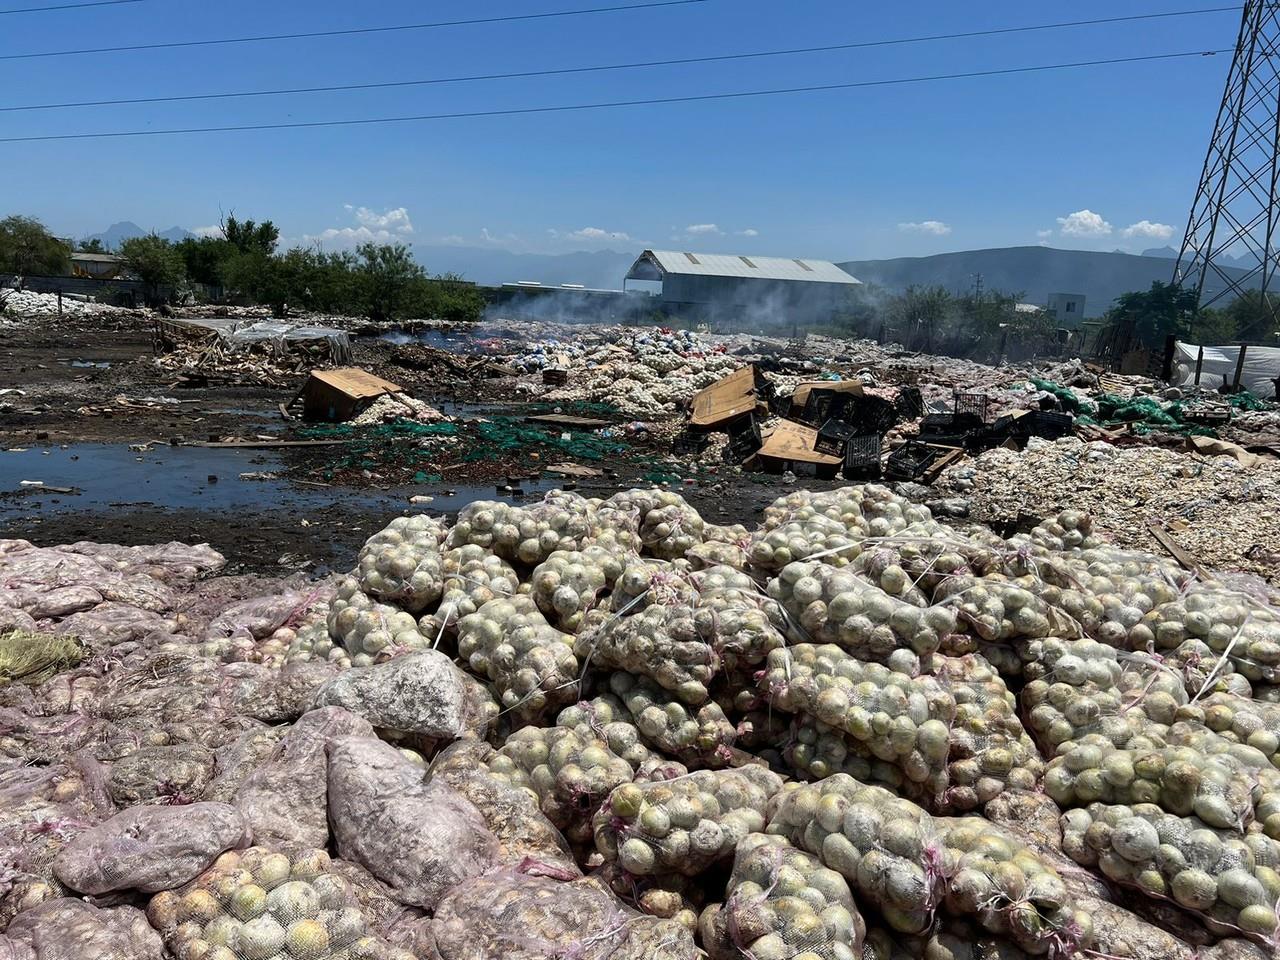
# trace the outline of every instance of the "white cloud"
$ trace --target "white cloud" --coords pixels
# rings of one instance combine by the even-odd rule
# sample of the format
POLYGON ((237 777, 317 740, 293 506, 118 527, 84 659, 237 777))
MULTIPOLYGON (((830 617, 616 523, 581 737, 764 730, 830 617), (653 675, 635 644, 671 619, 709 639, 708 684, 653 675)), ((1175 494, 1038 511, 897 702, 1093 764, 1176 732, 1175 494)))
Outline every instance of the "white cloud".
POLYGON ((934 236, 946 236, 952 233, 952 227, 944 222, 933 220, 928 221, 899 223, 898 230, 905 233, 916 233, 934 236))
POLYGON ((603 242, 607 241, 628 242, 632 239, 626 232, 605 230, 597 227, 586 227, 566 234, 556 234, 566 239, 590 242, 603 242))
POLYGON ((1105 237, 1112 235, 1113 227, 1102 216, 1087 209, 1083 209, 1058 220, 1061 232, 1064 236, 1078 237, 1105 237))
POLYGON ((713 223, 705 223, 703 224, 695 224, 687 226, 683 231, 690 236, 717 235, 722 235, 722 232, 718 225, 713 223))
POLYGON ((344 204, 344 210, 351 215, 356 225, 329 228, 318 234, 305 234, 301 240, 303 246, 318 243, 337 249, 353 248, 365 243, 385 244, 404 243, 413 235, 414 229, 408 210, 403 207, 389 209, 381 213, 366 207, 355 207, 350 204, 344 204))
POLYGON ((205 238, 221 238, 223 234, 221 225, 197 226, 190 231, 198 237, 205 238))
POLYGON ((754 238, 759 236, 760 234, 758 230, 753 228, 748 228, 739 232, 739 235, 748 238, 754 238))
MULTIPOLYGON (((414 230, 409 213, 405 207, 390 209, 380 214, 368 207, 361 207, 354 210, 354 217, 358 223, 371 229, 390 231, 405 236, 412 235, 414 230)), ((346 209, 350 211, 351 207, 347 205, 346 209)))
POLYGON ((1174 227, 1166 224, 1155 223, 1145 219, 1125 228, 1121 233, 1124 238, 1139 238, 1157 240, 1168 240, 1174 235, 1174 227))
POLYGON ((1036 235, 1039 240, 1044 241, 1053 236, 1053 230, 1050 229, 1046 230, 1040 230, 1036 231, 1036 235))
POLYGON ((480 233, 480 238, 484 243, 496 245, 511 245, 519 242, 519 237, 513 233, 501 234, 495 234, 489 231, 487 227, 482 227, 480 233))

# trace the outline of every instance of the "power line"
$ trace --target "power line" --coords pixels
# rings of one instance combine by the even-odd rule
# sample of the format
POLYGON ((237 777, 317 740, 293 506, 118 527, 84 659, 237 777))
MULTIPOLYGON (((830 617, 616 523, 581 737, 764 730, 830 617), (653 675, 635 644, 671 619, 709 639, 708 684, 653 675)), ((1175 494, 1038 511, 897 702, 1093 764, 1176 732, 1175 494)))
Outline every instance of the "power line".
POLYGON ((74 56, 79 55, 212 46, 374 34, 465 26, 540 20, 708 3, 712 0, 653 0, 644 3, 482 18, 472 18, 422 23, 285 34, 278 34, 204 40, 179 41, 2 55, 0 61, 74 56))
POLYGON ((1023 26, 964 33, 859 42, 777 50, 601 65, 450 77, 201 94, 79 101, 8 106, 0 106, 0 112, 32 111, 87 107, 154 104, 383 89, 569 75, 645 68, 712 63, 847 51, 878 46, 901 45, 1013 33, 1038 31, 1225 12, 1238 12, 1235 6, 1023 26))
POLYGON ((144 0, 85 0, 85 2, 79 2, 50 6, 7 9, 0 10, 0 15, 49 12, 94 7, 99 7, 129 4, 144 2, 144 0))
POLYGON ((502 117, 588 111, 641 106, 664 105, 733 100, 947 81, 952 80, 1024 74, 1077 68, 1213 56, 1235 51, 1230 48, 999 69, 927 76, 804 86, 763 90, 533 107, 389 117, 235 125, 90 133, 38 135, 0 138, 0 143, 12 143, 146 137, 195 134, 362 126, 448 120, 502 117))

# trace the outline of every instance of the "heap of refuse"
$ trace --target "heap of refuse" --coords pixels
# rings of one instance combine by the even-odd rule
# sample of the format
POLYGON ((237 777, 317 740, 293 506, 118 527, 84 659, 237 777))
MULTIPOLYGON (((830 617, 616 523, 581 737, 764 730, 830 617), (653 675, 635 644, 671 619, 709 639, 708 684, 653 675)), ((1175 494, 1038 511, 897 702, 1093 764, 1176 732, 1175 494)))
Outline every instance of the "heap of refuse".
POLYGON ((1280 932, 1280 604, 1257 581, 1189 572, 1158 555, 1115 547, 1086 511, 1066 508, 1007 540, 980 526, 950 527, 885 487, 865 485, 778 498, 754 530, 710 524, 675 492, 633 489, 601 501, 558 490, 531 507, 476 501, 451 524, 429 515, 400 516, 365 543, 350 574, 319 582, 218 576, 223 558, 206 546, 36 545, 0 540, 0 957, 24 960, 298 960, 539 958, 777 960, 1018 957, 1219 960, 1275 956, 1280 932))
POLYGON ((589 348, 581 345, 569 350, 556 348, 516 358, 512 364, 523 369, 571 364, 569 383, 539 397, 546 402, 592 402, 607 403, 626 416, 642 419, 656 419, 675 415, 692 396, 741 364, 697 335, 686 331, 659 330, 630 335, 617 341, 589 348))
POLYGON ((1068 437, 1052 442, 1032 440, 1023 453, 997 448, 944 472, 938 484, 940 496, 957 495, 967 498, 972 516, 984 522, 1001 524, 1042 516, 1067 502, 1091 513, 1122 546, 1159 550, 1150 525, 1166 530, 1201 566, 1244 570, 1272 581, 1280 571, 1280 460, 1253 457, 1248 465, 1229 455, 1200 456, 1149 446, 1120 446, 1068 437))
POLYGON ((118 307, 86 301, 69 296, 60 299, 57 294, 15 289, 0 288, 0 319, 7 316, 17 319, 49 319, 64 316, 76 317, 127 312, 118 307))

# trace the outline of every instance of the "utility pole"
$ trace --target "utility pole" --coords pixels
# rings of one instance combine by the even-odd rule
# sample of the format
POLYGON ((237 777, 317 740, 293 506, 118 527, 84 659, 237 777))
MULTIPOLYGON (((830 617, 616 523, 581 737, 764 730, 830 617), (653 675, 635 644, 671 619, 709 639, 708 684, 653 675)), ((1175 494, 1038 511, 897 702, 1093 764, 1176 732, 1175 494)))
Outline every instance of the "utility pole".
POLYGON ((1174 282, 1197 290, 1200 309, 1239 297, 1247 291, 1261 289, 1261 306, 1273 330, 1280 325, 1280 303, 1275 299, 1280 252, 1275 248, 1280 220, 1280 4, 1275 0, 1246 0, 1236 49, 1175 273, 1174 282), (1236 258, 1230 265, 1220 262, 1225 254, 1236 258))
POLYGON ((984 287, 984 275, 980 272, 973 275, 975 280, 974 289, 975 302, 979 304, 982 302, 984 287))

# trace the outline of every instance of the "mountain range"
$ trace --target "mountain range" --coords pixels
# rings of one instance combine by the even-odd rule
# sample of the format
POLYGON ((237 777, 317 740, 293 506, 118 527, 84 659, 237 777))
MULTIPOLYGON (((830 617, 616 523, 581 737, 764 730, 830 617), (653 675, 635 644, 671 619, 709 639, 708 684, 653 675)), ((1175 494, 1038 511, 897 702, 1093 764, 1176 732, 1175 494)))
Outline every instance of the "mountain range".
MULTIPOLYGON (((1086 298, 1085 315, 1089 317, 1103 316, 1116 298, 1127 292, 1146 290, 1156 281, 1167 283, 1172 280, 1176 253, 1171 257, 1154 250, 1140 256, 1117 252, 1094 252, 1030 246, 951 253, 919 258, 843 262, 838 265, 857 278, 895 292, 911 286, 940 286, 955 293, 972 291, 980 274, 985 289, 1020 294, 1023 301, 1045 305, 1051 293, 1083 294, 1086 298)), ((1226 286, 1212 278, 1205 284, 1206 299, 1226 286)), ((1242 280, 1247 271, 1227 266, 1225 273, 1242 280)))
POLYGON ((523 281, 537 282, 546 285, 579 284, 591 289, 618 290, 640 252, 586 251, 561 254, 514 253, 503 249, 436 245, 414 244, 413 251, 416 259, 432 274, 455 273, 477 283, 494 286, 523 281))
MULTIPOLYGON (((123 221, 111 225, 104 231, 84 238, 85 242, 99 240, 108 250, 117 250, 122 242, 126 240, 149 235, 153 231, 145 230, 132 221, 123 221)), ((183 228, 175 226, 156 234, 161 238, 175 243, 196 235, 183 228)))
MULTIPOLYGON (((1127 292, 1149 289, 1153 281, 1170 282, 1178 252, 1170 246, 1145 250, 1142 255, 1057 249, 1041 245, 968 251, 913 258, 846 261, 838 265, 857 278, 896 294, 911 286, 940 286, 957 294, 973 290, 979 274, 985 289, 1019 294, 1026 303, 1045 304, 1052 293, 1084 294, 1086 317, 1102 316, 1117 297, 1127 292)), ((432 274, 453 273, 479 284, 493 286, 524 281, 553 286, 572 284, 594 289, 617 290, 640 251, 582 251, 560 254, 517 253, 499 248, 413 244, 414 257, 432 274)), ((150 233, 133 222, 123 221, 92 237, 113 250, 124 240, 150 233)), ((1249 258, 1221 258, 1228 274, 1243 278, 1249 258)), ((175 226, 157 235, 176 242, 195 234, 175 226)), ((1206 298, 1216 293, 1212 279, 1206 286, 1206 298)))

